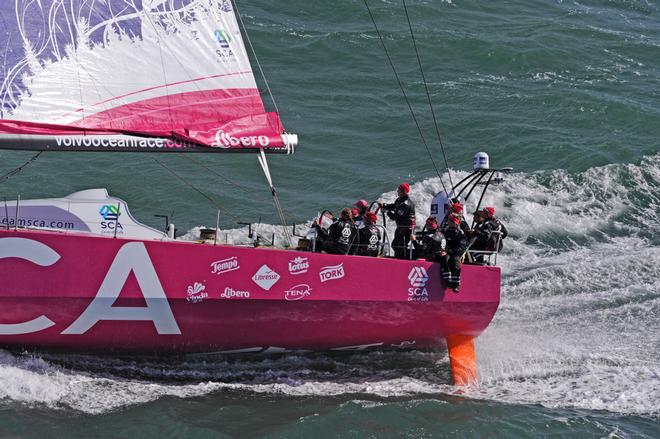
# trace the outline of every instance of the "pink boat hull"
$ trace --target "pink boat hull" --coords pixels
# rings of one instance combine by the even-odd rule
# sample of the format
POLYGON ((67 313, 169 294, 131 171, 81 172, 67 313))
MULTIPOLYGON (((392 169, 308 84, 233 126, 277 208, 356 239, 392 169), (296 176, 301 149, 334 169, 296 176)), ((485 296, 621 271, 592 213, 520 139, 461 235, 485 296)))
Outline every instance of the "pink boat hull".
POLYGON ((54 349, 73 351, 167 353, 239 351, 243 352, 299 350, 343 350, 409 348, 433 348, 443 346, 445 337, 452 335, 478 336, 489 324, 498 308, 500 296, 500 271, 498 267, 464 266, 460 294, 445 289, 438 265, 423 260, 411 261, 191 243, 117 239, 72 233, 0 230, 0 346, 54 349))

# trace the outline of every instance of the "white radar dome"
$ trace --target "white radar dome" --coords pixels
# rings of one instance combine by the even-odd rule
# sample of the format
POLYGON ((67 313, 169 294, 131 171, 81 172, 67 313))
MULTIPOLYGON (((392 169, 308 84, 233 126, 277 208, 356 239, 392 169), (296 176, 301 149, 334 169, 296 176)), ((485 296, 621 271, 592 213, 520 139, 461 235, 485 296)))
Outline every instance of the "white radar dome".
POLYGON ((475 154, 474 159, 474 170, 485 170, 489 169, 489 157, 487 153, 483 152, 479 152, 475 154))

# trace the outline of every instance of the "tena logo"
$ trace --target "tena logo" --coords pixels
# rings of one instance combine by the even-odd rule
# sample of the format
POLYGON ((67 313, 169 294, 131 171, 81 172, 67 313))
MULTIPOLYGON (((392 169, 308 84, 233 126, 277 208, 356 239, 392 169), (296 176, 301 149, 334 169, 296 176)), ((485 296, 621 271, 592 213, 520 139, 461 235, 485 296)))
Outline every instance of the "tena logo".
POLYGON ((199 282, 195 282, 194 284, 187 287, 187 296, 186 301, 189 303, 198 303, 209 297, 208 296, 208 293, 205 292, 206 287, 203 283, 199 282))
POLYGON ((339 264, 339 265, 323 267, 319 273, 321 282, 324 282, 337 279, 343 278, 345 273, 344 272, 343 263, 339 264))
POLYGON ((260 269, 256 272, 252 279, 255 283, 263 289, 267 291, 280 279, 280 275, 272 270, 266 265, 262 265, 260 269))
POLYGON ((308 258, 298 257, 294 259, 289 261, 288 266, 290 274, 295 275, 302 274, 307 272, 309 267, 309 263, 308 258))
POLYGON ((429 275, 424 267, 413 267, 409 273, 408 278, 412 287, 408 289, 408 301, 428 301, 428 292, 425 286, 429 279, 429 275))
POLYGON ((236 256, 225 259, 216 261, 210 264, 211 269, 211 273, 214 274, 220 275, 220 274, 239 269, 240 267, 238 260, 236 256))
POLYGON ((306 284, 301 284, 294 286, 289 289, 285 291, 285 300, 290 301, 299 300, 311 295, 311 288, 306 284))

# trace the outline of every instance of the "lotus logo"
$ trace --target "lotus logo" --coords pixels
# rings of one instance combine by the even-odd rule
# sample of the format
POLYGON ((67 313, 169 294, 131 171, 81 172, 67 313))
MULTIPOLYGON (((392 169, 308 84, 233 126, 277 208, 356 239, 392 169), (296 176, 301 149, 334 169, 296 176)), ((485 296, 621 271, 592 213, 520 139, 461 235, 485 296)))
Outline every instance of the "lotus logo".
POLYGON ((416 288, 421 288, 425 286, 429 278, 429 275, 424 267, 413 267, 411 271, 408 276, 408 278, 412 286, 416 288))
POLYGON ((307 272, 309 267, 309 263, 308 258, 298 257, 294 259, 289 261, 288 265, 289 273, 295 275, 302 274, 307 272))

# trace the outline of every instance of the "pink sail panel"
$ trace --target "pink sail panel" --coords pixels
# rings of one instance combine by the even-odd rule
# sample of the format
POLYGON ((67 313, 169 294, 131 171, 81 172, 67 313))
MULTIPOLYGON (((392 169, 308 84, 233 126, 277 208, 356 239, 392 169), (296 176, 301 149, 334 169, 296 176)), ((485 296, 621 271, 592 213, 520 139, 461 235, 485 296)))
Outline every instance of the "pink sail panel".
POLYGON ((286 350, 358 349, 369 346, 384 349, 440 347, 447 336, 457 334, 477 336, 488 326, 499 305, 500 272, 498 267, 464 266, 460 294, 445 289, 437 263, 399 260, 181 242, 139 240, 92 236, 87 234, 0 229, 0 346, 14 346, 64 349, 70 351, 192 352, 286 350))
POLYGON ((231 2, 222 0, 192 0, 144 2, 121 8, 101 2, 86 3, 72 8, 56 7, 63 0, 43 0, 42 2, 0 6, 0 19, 19 22, 15 27, 9 26, 8 33, 16 33, 15 41, 23 41, 22 47, 13 48, 13 54, 24 53, 24 59, 5 59, 5 71, 17 70, 22 73, 7 76, 1 83, 0 96, 3 111, 0 123, 0 147, 12 148, 32 143, 35 149, 55 149, 108 150, 94 145, 66 146, 52 136, 123 135, 155 137, 191 143, 191 148, 204 146, 220 150, 281 149, 285 146, 282 136, 284 129, 278 115, 265 111, 231 2), (43 28, 57 27, 61 22, 70 24, 71 37, 58 33, 57 41, 30 40, 29 35, 41 35, 43 28), (48 10, 55 11, 51 20, 41 23, 38 18, 47 14, 48 10), (27 14, 36 17, 34 21, 24 22, 19 18, 27 14), (34 58, 38 52, 43 58, 34 58))

